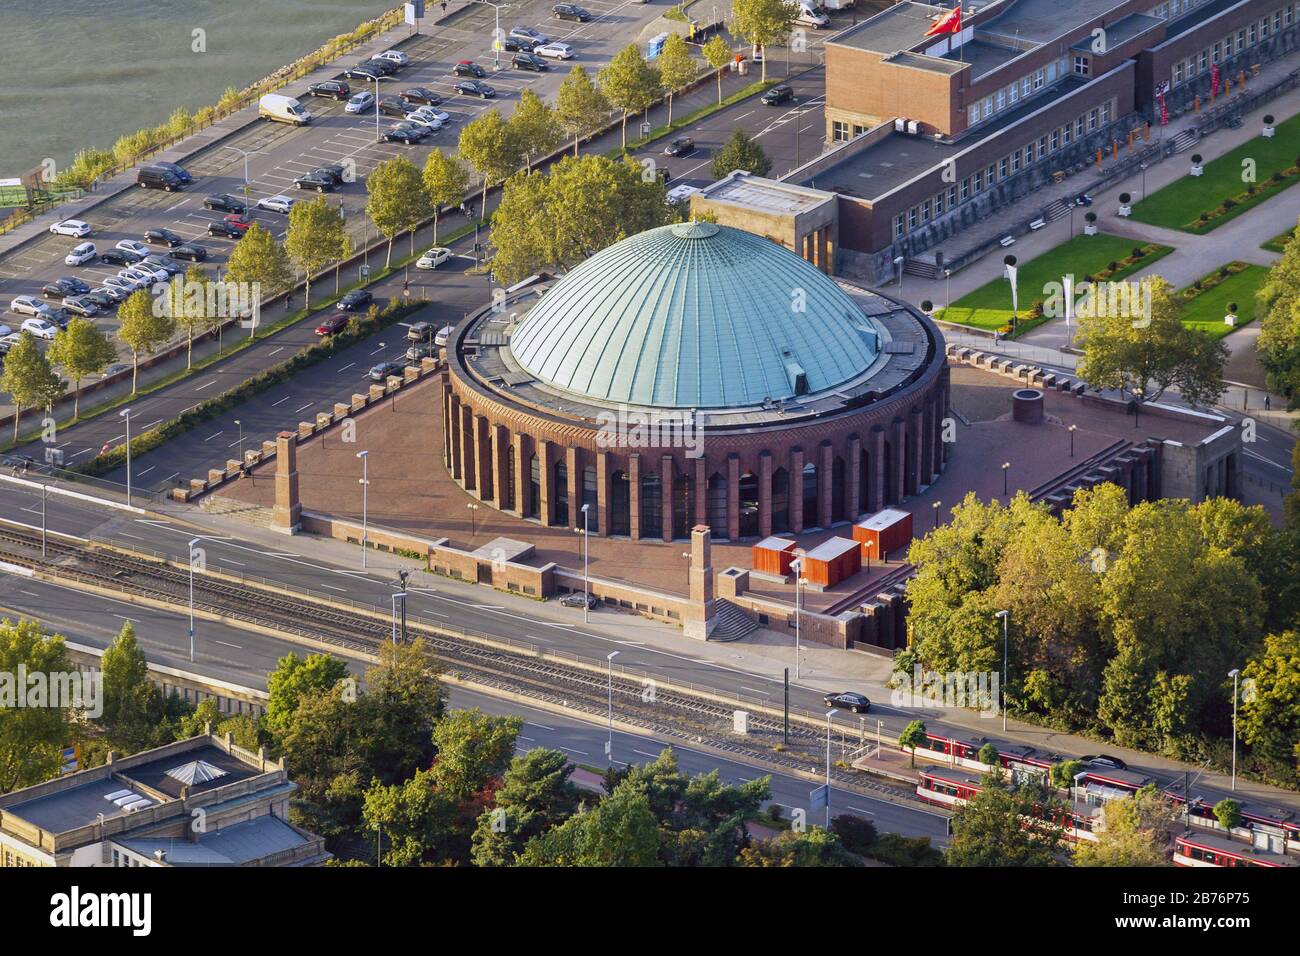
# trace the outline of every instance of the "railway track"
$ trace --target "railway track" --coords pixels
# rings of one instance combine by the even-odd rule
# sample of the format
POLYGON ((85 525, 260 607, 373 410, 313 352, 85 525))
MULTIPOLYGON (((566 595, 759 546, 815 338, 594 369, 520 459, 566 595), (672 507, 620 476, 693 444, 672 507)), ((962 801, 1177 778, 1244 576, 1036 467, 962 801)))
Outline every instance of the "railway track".
MULTIPOLYGON (((671 740, 699 744, 785 770, 819 770, 824 760, 824 735, 810 726, 791 722, 788 744, 782 742, 782 722, 768 715, 751 713, 747 736, 731 733, 733 707, 674 689, 665 690, 616 674, 612 680, 613 708, 620 721, 671 740)), ((417 620, 408 627, 408 633, 421 637, 434 656, 440 671, 479 685, 604 718, 611 679, 605 674, 462 635, 452 635, 417 620)), ((392 636, 387 619, 317 603, 283 593, 230 581, 198 571, 194 573, 194 609, 297 636, 355 653, 372 654, 392 636)), ((190 570, 101 546, 77 544, 49 537, 46 558, 41 557, 40 534, 0 525, 0 559, 75 584, 80 583, 178 606, 189 606, 190 570)), ((908 805, 919 804, 909 789, 832 766, 831 776, 841 787, 908 805)))

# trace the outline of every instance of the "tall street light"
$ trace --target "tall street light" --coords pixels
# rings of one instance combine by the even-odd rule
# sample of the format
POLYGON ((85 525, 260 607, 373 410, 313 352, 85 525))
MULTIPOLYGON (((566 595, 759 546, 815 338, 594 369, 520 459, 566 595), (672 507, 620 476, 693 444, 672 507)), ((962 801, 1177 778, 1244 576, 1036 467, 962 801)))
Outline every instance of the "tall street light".
POLYGON ((1011 466, 1010 462, 1004 462, 1001 466, 1004 479, 1004 490, 1003 495, 1005 497, 1009 495, 1008 488, 1008 473, 1011 466))
POLYGON ((1002 619, 1002 626, 1004 642, 1002 661, 1001 703, 1003 731, 1007 730, 1007 716, 1006 695, 1007 691, 1008 627, 1009 610, 1001 610, 995 613, 995 618, 1002 619))
POLYGON ((830 781, 832 717, 838 713, 838 709, 831 709, 826 713, 827 723, 826 750, 825 779, 826 789, 826 829, 830 829, 830 781))
POLYGON ((223 146, 222 148, 238 152, 243 155, 244 173, 244 183, 245 215, 249 210, 248 203, 250 196, 250 180, 248 159, 250 155, 260 154, 262 150, 247 150, 232 146, 223 146))
POLYGON ((496 21, 493 37, 494 70, 500 70, 499 59, 499 54, 503 41, 500 26, 500 10, 505 4, 494 3, 489 0, 473 0, 473 2, 483 3, 494 8, 496 21))
POLYGON ((375 143, 381 142, 380 123, 380 99, 379 76, 374 76, 375 92, 375 143))
POLYGON ((471 539, 476 536, 476 513, 479 507, 478 504, 470 502, 466 506, 470 512, 471 522, 471 539))
POLYGON ((189 541, 188 545, 189 557, 189 658, 192 663, 195 658, 195 650, 194 646, 195 638, 194 584, 194 567, 197 556, 195 546, 202 538, 196 537, 189 541))
POLYGON ((238 427, 238 440, 239 458, 241 465, 241 471, 245 462, 244 453, 244 441, 242 420, 237 419, 233 421, 238 427))
POLYGON ((368 451, 359 451, 355 456, 363 461, 363 476, 360 480, 363 490, 363 524, 361 545, 362 549, 362 568, 366 569, 367 565, 368 529, 368 451))
POLYGON ((942 505, 941 501, 936 500, 932 505, 934 520, 933 528, 937 529, 939 518, 940 509, 942 505))
POLYGON ((584 582, 584 599, 583 608, 584 623, 588 623, 589 585, 589 521, 590 503, 585 503, 580 507, 583 518, 584 582))
POLYGON ((606 747, 606 753, 609 766, 613 767, 612 746, 612 660, 621 652, 615 651, 607 655, 607 679, 608 695, 607 699, 608 727, 608 735, 606 747))
POLYGON ((1077 430, 1077 425, 1072 424, 1068 428, 1070 439, 1070 457, 1073 458, 1075 454, 1075 433, 1077 430))
POLYGON ((803 549, 799 549, 796 553, 800 556, 791 562, 791 568, 795 573, 796 597, 795 613, 796 635, 796 679, 800 679, 801 673, 800 627, 801 615, 801 586, 803 582, 803 575, 802 558, 805 553, 803 549))
POLYGON ((126 424, 126 503, 129 508, 131 505, 132 492, 131 473, 131 446, 130 417, 131 409, 128 407, 119 412, 120 417, 124 417, 126 424))
MULTIPOLYGON (((1235 668, 1228 674, 1233 680, 1233 726, 1231 789, 1235 793, 1235 783, 1237 740, 1237 715, 1239 670, 1235 668)), ((1190 799, 1188 794, 1183 795, 1190 799)))

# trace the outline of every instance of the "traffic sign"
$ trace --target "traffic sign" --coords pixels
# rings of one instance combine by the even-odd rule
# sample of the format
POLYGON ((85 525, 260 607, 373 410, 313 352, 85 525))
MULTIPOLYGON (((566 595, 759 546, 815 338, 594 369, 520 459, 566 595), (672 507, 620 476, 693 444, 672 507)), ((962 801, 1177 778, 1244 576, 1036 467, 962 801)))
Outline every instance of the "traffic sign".
POLYGON ((828 808, 829 803, 829 785, 822 785, 810 792, 810 810, 814 811, 828 808))

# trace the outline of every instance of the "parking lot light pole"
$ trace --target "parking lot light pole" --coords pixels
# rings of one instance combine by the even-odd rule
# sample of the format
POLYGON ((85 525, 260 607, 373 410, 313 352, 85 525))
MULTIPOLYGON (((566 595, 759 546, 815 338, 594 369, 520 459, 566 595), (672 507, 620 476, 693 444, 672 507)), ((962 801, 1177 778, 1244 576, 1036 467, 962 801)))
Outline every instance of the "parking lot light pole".
POLYGON ((801 655, 800 649, 801 587, 803 579, 802 557, 805 552, 801 549, 795 553, 801 555, 790 563, 795 573, 796 597, 795 611, 796 649, 796 679, 800 679, 801 673, 800 659, 801 655))
POLYGON ((1071 424, 1068 429, 1070 437, 1070 457, 1073 458, 1075 454, 1075 433, 1077 430, 1077 425, 1071 424))
POLYGON ((363 461, 363 476, 360 480, 363 490, 363 523, 361 544, 362 548, 362 566, 364 570, 367 566, 368 528, 368 451, 359 451, 355 456, 363 461))
POLYGON ((249 210, 248 205, 250 194, 249 155, 260 154, 262 150, 246 150, 238 147, 230 146, 224 146, 221 148, 232 150, 242 154, 244 167, 244 183, 245 213, 247 216, 249 210))
POLYGON ((374 79, 375 87, 375 143, 381 142, 380 125, 380 101, 379 78, 377 75, 374 79))
POLYGON ((826 787, 826 829, 830 829, 830 787, 831 745, 832 717, 838 713, 838 709, 831 709, 826 713, 827 723, 825 779, 826 787))
POLYGON ((589 601, 589 523, 590 503, 584 503, 581 508, 583 519, 584 578, 584 601, 583 605, 584 617, 584 623, 588 623, 589 601))
POLYGON ((1004 642, 1002 665, 1003 672, 1001 690, 1002 728, 1005 732, 1007 728, 1007 709, 1006 705, 1007 679, 1008 639, 1007 641, 1009 610, 1001 610, 995 613, 995 618, 1001 618, 1004 642))
POLYGON ((471 541, 476 535, 476 512, 479 506, 475 503, 468 503, 466 506, 470 512, 471 522, 471 541))
POLYGON ((500 70, 499 55, 501 46, 503 41, 500 26, 500 10, 504 4, 491 3, 490 0, 474 0, 474 2, 483 3, 494 8, 495 16, 495 27, 493 35, 494 70, 500 70))
POLYGON ((194 647, 195 633, 194 586, 195 545, 202 538, 196 537, 188 542, 189 560, 189 658, 192 663, 195 658, 195 651, 194 647))
POLYGON ((606 750, 607 759, 611 767, 613 766, 612 745, 612 660, 621 652, 615 651, 607 655, 608 717, 608 734, 606 750))
POLYGON ((131 409, 128 407, 119 412, 120 417, 125 418, 126 428, 126 503, 130 508, 132 497, 131 470, 131 446, 130 417, 131 409))
POLYGON ((235 419, 234 422, 238 427, 239 431, 238 445, 239 453, 239 457, 241 464, 241 470, 245 462, 244 455, 244 442, 242 420, 235 419))

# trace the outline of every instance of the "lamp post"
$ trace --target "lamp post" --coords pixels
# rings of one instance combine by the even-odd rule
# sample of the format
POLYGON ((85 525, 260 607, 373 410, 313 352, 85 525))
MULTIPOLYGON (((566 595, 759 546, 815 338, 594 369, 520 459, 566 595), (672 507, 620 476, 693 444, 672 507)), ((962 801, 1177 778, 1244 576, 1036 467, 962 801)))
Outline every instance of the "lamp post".
POLYGON ((950 284, 951 270, 946 269, 944 270, 945 282, 945 312, 950 306, 950 284))
POLYGON ((1146 197, 1146 191, 1145 178, 1148 167, 1147 163, 1144 162, 1140 164, 1140 168, 1142 175, 1142 197, 1144 201, 1146 197))
POLYGON ((238 440, 239 458, 242 468, 245 461, 244 456, 244 442, 242 421, 237 419, 233 421, 238 427, 238 432, 239 436, 238 440))
POLYGON ((607 699, 608 731, 606 750, 607 759, 611 768, 613 764, 612 749, 612 660, 619 655, 620 651, 614 651, 607 655, 607 679, 608 695, 607 699))
POLYGON ((381 142, 380 123, 380 101, 379 76, 374 77, 375 91, 375 143, 381 142))
POLYGON ((590 503, 584 503, 581 507, 581 512, 583 516, 583 527, 582 531, 583 539, 584 594, 583 612, 584 623, 588 623, 589 611, 589 524, 590 503))
POLYGON ((248 159, 250 155, 260 154, 262 150, 247 150, 232 146, 223 146, 222 148, 238 152, 243 156, 244 172, 244 185, 245 215, 249 214, 249 208, 248 203, 250 191, 250 181, 248 159))
POLYGON ((1068 428, 1070 440, 1070 457, 1073 458, 1075 454, 1075 433, 1077 429, 1077 425, 1072 424, 1068 428))
POLYGON ((802 559, 805 552, 802 548, 795 552, 800 556, 791 562, 791 567, 795 572, 796 598, 795 612, 796 650, 796 679, 800 679, 801 673, 800 629, 801 607, 801 586, 803 582, 802 568, 802 559))
MULTIPOLYGON (((1228 673, 1233 680, 1233 729, 1232 752, 1231 789, 1235 793, 1235 782, 1237 739, 1237 711, 1239 670, 1235 668, 1228 673)), ((1191 795, 1184 794, 1189 800, 1191 795)))
POLYGON ((119 412, 120 417, 125 419, 126 429, 126 503, 129 508, 131 505, 132 494, 131 471, 131 444, 130 421, 131 408, 127 407, 119 412))
POLYGON ((688 551, 681 553, 681 556, 687 560, 688 577, 687 584, 687 594, 690 595, 690 573, 691 567, 690 563, 691 557, 691 553, 688 551))
POLYGON ((196 657, 194 648, 195 634, 194 589, 194 567, 196 559, 195 544, 201 540, 198 536, 189 541, 188 545, 189 559, 189 658, 192 663, 196 657))
POLYGON ((1001 703, 1003 731, 1007 729, 1007 716, 1006 697, 1008 646, 1008 625, 1009 611, 1001 610, 995 613, 995 618, 1002 619, 1002 624, 1004 643, 1002 665, 1001 703))
POLYGON ((496 23, 493 36, 494 70, 500 70, 499 60, 499 56, 502 40, 500 25, 500 10, 504 4, 493 3, 488 0, 473 0, 473 2, 483 3, 494 8, 496 23))
POLYGON ((870 573, 871 567, 871 551, 875 546, 875 542, 869 540, 863 544, 866 555, 866 571, 870 573))
POLYGON ((826 790, 826 827, 829 831, 830 825, 830 774, 831 752, 831 741, 832 719, 834 715, 838 713, 838 709, 831 709, 826 713, 827 724, 825 778, 826 790))
POLYGON ((361 545, 362 549, 362 568, 366 569, 367 565, 368 529, 368 451, 359 451, 355 456, 363 461, 363 476, 360 480, 363 490, 363 524, 361 545))
POLYGON ((1010 466, 1011 468, 1010 462, 1004 462, 1001 466, 1004 479, 1004 490, 1003 495, 1008 497, 1008 473, 1010 466))
POLYGON ((479 504, 470 502, 466 506, 470 513, 471 523, 471 539, 476 536, 476 512, 479 508, 479 504))
POLYGON ((939 518, 939 509, 941 508, 942 502, 940 501, 936 501, 932 503, 934 519, 934 529, 937 529, 939 518))
POLYGON ((41 531, 41 547, 43 560, 47 557, 47 499, 48 485, 42 482, 41 509, 41 518, 42 522, 41 531))

